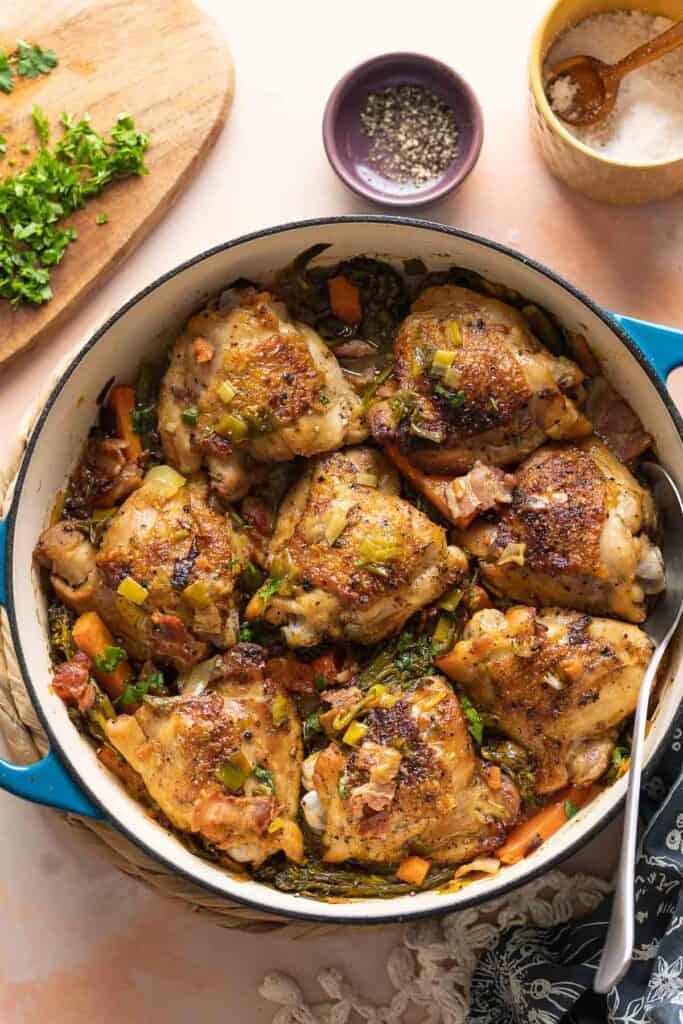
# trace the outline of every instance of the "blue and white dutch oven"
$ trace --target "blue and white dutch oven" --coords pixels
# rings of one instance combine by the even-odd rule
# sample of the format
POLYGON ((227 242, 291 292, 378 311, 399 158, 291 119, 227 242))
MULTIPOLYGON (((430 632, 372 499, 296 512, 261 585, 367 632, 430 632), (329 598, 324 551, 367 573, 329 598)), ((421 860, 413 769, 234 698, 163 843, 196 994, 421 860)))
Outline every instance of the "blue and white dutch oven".
MULTIPOLYGON (((388 922, 459 908, 502 895, 552 867, 589 840, 620 808, 628 779, 622 778, 579 812, 562 830, 526 859, 454 894, 431 892, 391 899, 329 904, 277 891, 256 882, 237 880, 217 866, 198 857, 145 813, 98 761, 90 745, 74 728, 60 699, 52 692, 45 603, 32 568, 32 550, 48 520, 56 492, 63 486, 96 416, 96 397, 109 377, 128 380, 140 362, 158 349, 158 337, 180 326, 190 313, 237 276, 258 280, 316 242, 332 243, 325 256, 337 261, 365 252, 388 258, 421 258, 432 270, 458 264, 505 284, 552 311, 565 326, 584 333, 616 389, 627 398, 654 439, 658 457, 683 491, 683 423, 664 385, 669 372, 683 361, 683 332, 608 313, 554 273, 523 256, 487 240, 430 222, 388 217, 361 216, 314 220, 265 230, 219 246, 169 272, 133 298, 89 340, 56 384, 29 438, 8 516, 0 525, 0 602, 5 606, 23 678, 50 742, 51 753, 35 766, 19 767, 0 761, 0 787, 26 799, 108 822, 168 867, 218 895, 269 913, 341 923, 388 922)), ((653 762, 671 726, 683 692, 680 643, 676 644, 647 743, 648 761, 653 762)))

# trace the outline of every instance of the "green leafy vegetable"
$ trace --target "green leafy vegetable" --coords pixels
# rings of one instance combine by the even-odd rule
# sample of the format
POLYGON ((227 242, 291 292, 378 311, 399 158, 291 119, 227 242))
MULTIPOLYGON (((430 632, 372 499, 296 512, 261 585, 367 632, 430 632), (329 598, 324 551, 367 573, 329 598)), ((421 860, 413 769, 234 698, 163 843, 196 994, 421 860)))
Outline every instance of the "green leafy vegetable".
POLYGON ((11 65, 9 59, 2 50, 0 52, 0 91, 9 94, 13 88, 13 74, 11 65))
POLYGON ((271 577, 260 587, 255 596, 259 598, 261 602, 261 614, 265 611, 270 601, 281 589, 284 580, 280 577, 271 577))
POLYGON ((97 226, 108 223, 108 216, 106 213, 102 213, 97 216, 96 221, 97 226))
POLYGON ((460 390, 453 391, 440 384, 434 385, 434 393, 448 404, 450 408, 457 409, 463 406, 465 402, 465 395, 464 391, 460 390))
POLYGON ((257 765, 253 768, 252 773, 255 778, 272 791, 274 791, 274 779, 273 772, 257 765))
POLYGON ((58 59, 53 49, 44 50, 37 44, 31 46, 22 41, 18 41, 18 49, 17 70, 20 77, 35 78, 40 74, 48 74, 58 63, 58 59))
POLYGON ((49 141, 50 135, 50 129, 49 122, 39 107, 35 104, 32 111, 32 116, 34 124, 40 140, 41 146, 46 147, 49 141))
POLYGON ((151 693, 162 694, 165 688, 164 677, 160 671, 151 671, 133 683, 127 684, 120 696, 116 699, 115 704, 132 705, 140 703, 143 699, 151 693))
POLYGON ((0 155, 4 154, 6 151, 6 141, 5 137, 1 134, 0 135, 0 155))
POLYGON ((428 635, 416 637, 410 631, 406 631, 397 638, 384 645, 360 674, 359 684, 362 689, 367 689, 374 684, 393 685, 406 688, 433 672, 433 659, 432 638, 428 635))
POLYGON ((118 646, 105 646, 103 654, 95 656, 94 661, 95 667, 102 672, 111 672, 115 670, 117 666, 127 658, 127 652, 122 648, 118 646))
POLYGON ((567 819, 573 818, 578 812, 579 808, 568 798, 564 803, 564 808, 567 819))
POLYGON ((76 648, 72 634, 73 615, 62 603, 54 602, 48 606, 48 627, 52 652, 61 655, 64 660, 70 660, 76 652, 76 648))
POLYGON ((243 622, 240 628, 239 637, 239 642, 253 642, 253 630, 251 626, 248 622, 243 622))
POLYGON ((52 151, 47 148, 49 125, 38 107, 33 110, 33 119, 41 140, 40 152, 27 168, 0 182, 0 296, 16 303, 42 304, 52 297, 50 283, 51 269, 61 261, 68 246, 78 236, 74 227, 60 223, 89 199, 99 194, 108 183, 122 177, 145 174, 144 155, 149 143, 148 135, 137 131, 131 117, 121 115, 107 140, 93 129, 87 115, 77 121, 65 113, 61 118, 64 134, 52 151))
POLYGON ((279 890, 316 898, 328 897, 341 899, 366 898, 391 898, 412 892, 437 888, 447 884, 453 877, 453 866, 434 866, 420 886, 403 882, 395 877, 396 865, 376 866, 372 872, 352 867, 324 864, 314 857, 308 857, 301 865, 273 857, 253 874, 258 880, 272 885, 279 890))
POLYGON ((467 697, 463 695, 460 698, 460 704, 468 724, 468 728, 471 735, 478 744, 482 744, 483 734, 483 724, 482 719, 478 711, 467 697))
POLYGON ((342 777, 338 782, 338 791, 340 796, 342 800, 348 799, 349 795, 349 791, 342 777))
POLYGON ((497 765, 511 777, 515 783, 524 803, 529 804, 536 804, 535 781, 535 776, 529 756, 524 749, 511 741, 502 739, 489 741, 481 747, 481 755, 485 760, 497 765))

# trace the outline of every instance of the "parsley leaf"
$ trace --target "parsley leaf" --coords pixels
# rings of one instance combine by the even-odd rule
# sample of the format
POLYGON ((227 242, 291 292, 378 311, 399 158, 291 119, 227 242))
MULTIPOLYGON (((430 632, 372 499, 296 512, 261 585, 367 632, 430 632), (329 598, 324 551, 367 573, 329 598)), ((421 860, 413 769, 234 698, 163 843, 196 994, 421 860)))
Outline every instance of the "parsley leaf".
POLYGON ((579 808, 568 798, 564 803, 564 808, 567 819, 573 818, 578 812, 579 808))
POLYGON ((0 155, 6 153, 6 147, 7 149, 6 141, 5 137, 1 134, 0 135, 0 155))
POLYGON ((117 666, 127 658, 127 652, 122 647, 106 645, 104 648, 103 654, 94 656, 94 664, 97 669, 102 672, 111 672, 115 670, 117 666))
POLYGON ((264 613, 273 596, 277 594, 282 586, 283 580, 281 577, 271 577, 261 586, 254 596, 259 598, 261 603, 261 615, 264 613))
POLYGON ((471 735, 478 744, 482 744, 483 734, 483 723, 480 715, 478 711, 467 697, 463 695, 460 698, 460 704, 468 724, 468 728, 471 735))
POLYGON ((440 384, 436 384, 433 389, 435 394, 446 402, 451 408, 456 409, 461 407, 465 402, 465 393, 461 390, 453 391, 440 384))
POLYGON ((58 63, 58 59, 53 49, 44 50, 37 44, 30 46, 22 41, 18 41, 18 52, 17 71, 20 76, 30 78, 36 78, 40 74, 48 74, 58 63))
POLYGON ((48 119, 37 105, 34 105, 32 112, 32 117, 40 139, 41 147, 46 147, 49 141, 50 133, 50 128, 48 119))
POLYGON ((13 89, 13 75, 10 61, 3 51, 0 51, 0 91, 9 94, 13 89))
POLYGON ((272 791, 274 791, 274 779, 273 772, 256 765, 252 771, 253 776, 272 791))
POLYGON ((253 630, 251 626, 248 622, 243 622, 240 628, 239 637, 239 642, 251 642, 253 639, 253 630))
POLYGON ((163 675, 160 671, 152 671, 139 679, 134 683, 128 683, 119 697, 115 700, 114 704, 131 705, 138 704, 151 692, 162 693, 165 687, 163 675))
POLYGON ((349 791, 342 777, 338 782, 338 791, 340 796, 342 800, 348 799, 349 795, 349 791))
POLYGON ((108 223, 108 216, 106 213, 102 213, 97 216, 96 221, 96 225, 103 225, 108 223))

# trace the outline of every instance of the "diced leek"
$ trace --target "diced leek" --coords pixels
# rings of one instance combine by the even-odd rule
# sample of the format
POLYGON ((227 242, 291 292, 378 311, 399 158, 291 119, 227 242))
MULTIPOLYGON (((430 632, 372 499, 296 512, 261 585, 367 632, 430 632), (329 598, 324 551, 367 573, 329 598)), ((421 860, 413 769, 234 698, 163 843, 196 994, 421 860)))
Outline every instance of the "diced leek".
POLYGON ((204 580, 197 580, 185 587, 182 593, 183 598, 193 607, 199 609, 206 609, 212 602, 209 584, 204 580))
POLYGON ((383 709, 389 709, 393 707, 398 701, 400 699, 397 695, 387 692, 380 697, 378 702, 379 706, 383 709))
POLYGON ((272 721, 275 727, 279 727, 282 723, 286 721, 289 715, 289 701, 284 695, 280 694, 274 697, 271 708, 272 721))
POLYGON ((343 742, 350 746, 355 746, 363 737, 368 731, 368 727, 362 723, 353 720, 346 730, 343 736, 343 742))
POLYGON ((218 421, 214 427, 215 432, 222 436, 227 438, 235 443, 239 443, 247 438, 248 434, 248 427, 246 422, 240 417, 231 413, 225 413, 218 421))
POLYGON ((456 611, 464 595, 464 590, 459 587, 454 587, 443 595, 437 604, 437 607, 445 611, 452 612, 456 611))
POLYGON ((117 593, 133 604, 140 605, 144 603, 148 596, 148 590, 134 579, 129 576, 125 576, 121 581, 117 588, 117 593))
POLYGON ((457 367, 453 366, 447 369, 443 377, 443 383, 447 388, 456 389, 460 386, 462 377, 461 372, 457 367))
POLYGON ((349 725, 353 718, 357 710, 357 707, 353 707, 352 709, 344 711, 340 711, 335 717, 332 722, 332 726, 335 731, 341 731, 349 725))
POLYGON ((409 432, 415 436, 438 444, 442 439, 440 431, 430 429, 428 424, 421 420, 417 415, 413 415, 410 420, 409 427, 409 432))
POLYGON ((509 543, 502 552, 497 564, 502 565, 510 563, 515 563, 521 566, 525 565, 525 557, 526 543, 509 543))
POLYGON ((449 321, 446 328, 450 342, 457 348, 462 347, 462 338, 459 326, 457 321, 449 321))
POLYGON ((353 505, 343 501, 334 507, 327 518, 324 533, 325 540, 331 547, 341 535, 348 524, 348 517, 353 505))
POLYGON ((218 766, 216 770, 216 774, 219 780, 229 792, 235 792, 242 788, 246 780, 251 773, 251 765, 245 755, 240 751, 218 766))
POLYGON ((168 498, 174 495, 185 485, 186 481, 184 477, 171 467, 167 465, 160 465, 151 468, 146 474, 144 480, 144 485, 152 489, 162 496, 168 498))
POLYGON ((394 561, 399 558, 403 551, 403 546, 400 536, 392 530, 376 527, 368 532, 362 539, 359 545, 360 565, 381 565, 385 563, 394 561))
POLYGON ((451 368, 455 358, 455 354, 453 351, 438 349, 434 355, 431 367, 431 371, 432 375, 442 377, 451 368))
POLYGON ((455 638, 455 627, 453 621, 446 615, 441 615, 438 620, 437 624, 432 637, 432 642, 434 646, 439 652, 449 650, 455 638))
POLYGON ((232 401, 236 394, 236 390, 228 379, 221 383, 217 389, 217 393, 222 402, 227 405, 232 401))
POLYGON ((386 692, 386 686, 380 683, 371 685, 366 693, 364 700, 365 705, 381 698, 386 692))
POLYGON ((281 831, 285 823, 283 817, 275 817, 269 824, 267 828, 267 832, 271 834, 281 831))
POLYGON ((377 487, 378 483, 377 476, 371 473, 363 472, 358 474, 356 481, 359 484, 370 487, 377 487))

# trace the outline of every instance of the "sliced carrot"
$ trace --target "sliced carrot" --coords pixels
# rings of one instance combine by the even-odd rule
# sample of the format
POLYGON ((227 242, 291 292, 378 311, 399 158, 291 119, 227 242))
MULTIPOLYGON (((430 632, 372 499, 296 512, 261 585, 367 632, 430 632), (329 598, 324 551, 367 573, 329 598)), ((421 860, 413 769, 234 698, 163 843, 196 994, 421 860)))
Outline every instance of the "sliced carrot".
POLYGON ((407 883, 419 886, 423 883, 429 871, 431 865, 430 861, 418 856, 409 856, 402 861, 396 873, 397 878, 407 883))
POLYGON ((448 477, 427 475, 412 463, 408 457, 403 455, 395 445, 385 445, 385 453, 408 482, 424 495, 444 516, 450 519, 451 515, 446 496, 447 490, 452 483, 452 479, 448 477))
MULTIPOLYGON (((95 659, 105 654, 105 648, 116 646, 113 636, 97 612, 91 611, 81 615, 74 624, 72 632, 74 642, 78 648, 87 654, 95 664, 95 659)), ((120 661, 112 671, 103 671, 95 665, 93 669, 94 676, 112 699, 119 698, 126 685, 133 678, 133 672, 128 660, 120 661)))
POLYGON ((205 339, 201 337, 196 337, 193 342, 193 350, 196 362, 200 364, 206 363, 212 360, 215 353, 213 346, 205 339))
POLYGON ((331 308, 334 315, 346 323, 351 325, 359 323, 362 318, 362 308, 359 288, 347 278, 341 275, 328 280, 328 289, 331 308))
POLYGON ((573 786, 561 791, 542 810, 511 830, 502 846, 495 852, 495 856, 504 864, 513 864, 528 855, 559 830, 569 819, 567 812, 568 802, 578 809, 588 802, 593 795, 593 788, 573 786))
POLYGON ((131 462, 137 459, 142 453, 142 445, 139 435, 133 430, 132 413, 135 406, 135 390, 131 387, 117 387, 112 390, 109 401, 112 408, 114 410, 119 437, 128 444, 127 453, 131 462))

